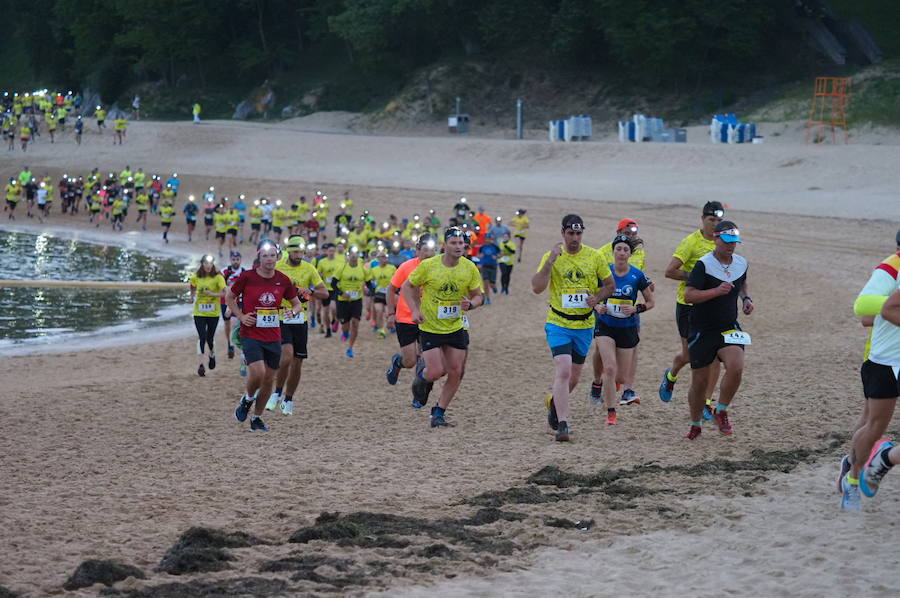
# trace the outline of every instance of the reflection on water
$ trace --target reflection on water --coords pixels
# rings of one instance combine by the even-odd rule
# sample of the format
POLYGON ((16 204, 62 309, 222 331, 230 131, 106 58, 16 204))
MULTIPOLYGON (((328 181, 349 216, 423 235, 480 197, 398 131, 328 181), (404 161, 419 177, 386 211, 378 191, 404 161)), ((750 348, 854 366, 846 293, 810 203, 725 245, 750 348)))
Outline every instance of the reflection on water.
MULTIPOLYGON (((159 313, 180 314, 186 305, 187 289, 183 290, 121 290, 113 289, 14 287, 0 289, 0 341, 12 342, 39 337, 53 337, 111 327, 121 330, 142 328, 165 320, 159 313)), ((45 234, 38 235, 0 231, 0 278, 25 279, 124 281, 186 281, 190 272, 184 264, 172 259, 143 254, 138 250, 55 238, 45 234)))

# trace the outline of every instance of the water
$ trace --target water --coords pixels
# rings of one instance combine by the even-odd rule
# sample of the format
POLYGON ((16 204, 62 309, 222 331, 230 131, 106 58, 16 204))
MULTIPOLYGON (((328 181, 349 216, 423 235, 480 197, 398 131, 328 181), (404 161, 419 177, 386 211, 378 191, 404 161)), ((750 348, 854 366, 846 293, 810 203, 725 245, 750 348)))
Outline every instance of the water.
MULTIPOLYGON (((111 289, 11 287, 0 290, 0 351, 32 346, 67 345, 66 341, 87 340, 100 336, 108 340, 123 333, 141 331, 180 320, 182 324, 191 307, 186 304, 187 290, 123 290, 111 289)), ((54 237, 50 235, 0 231, 0 278, 111 281, 187 281, 191 270, 184 261, 150 254, 137 249, 54 237)))

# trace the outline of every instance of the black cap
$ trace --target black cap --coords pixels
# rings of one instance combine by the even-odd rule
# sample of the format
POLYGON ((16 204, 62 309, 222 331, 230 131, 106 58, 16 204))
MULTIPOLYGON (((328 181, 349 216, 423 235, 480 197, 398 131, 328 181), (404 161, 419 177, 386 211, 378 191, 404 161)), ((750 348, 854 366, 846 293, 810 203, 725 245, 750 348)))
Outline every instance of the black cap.
POLYGON ((711 215, 719 217, 724 217, 724 207, 722 203, 717 201, 709 201, 704 205, 703 210, 703 217, 711 215))
POLYGON ((561 226, 563 230, 584 230, 584 224, 582 219, 580 216, 573 214, 567 214, 562 220, 561 226))
POLYGON ((611 244, 611 248, 614 250, 616 245, 622 243, 626 243, 633 252, 634 246, 632 239, 627 235, 616 235, 611 244))

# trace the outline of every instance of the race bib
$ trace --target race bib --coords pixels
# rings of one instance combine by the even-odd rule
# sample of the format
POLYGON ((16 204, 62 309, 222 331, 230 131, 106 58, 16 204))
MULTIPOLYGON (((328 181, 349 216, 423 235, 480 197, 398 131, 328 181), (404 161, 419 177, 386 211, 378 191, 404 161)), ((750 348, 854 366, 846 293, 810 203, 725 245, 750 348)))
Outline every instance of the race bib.
POLYGON ((461 318, 462 322, 462 325, 464 330, 468 330, 469 328, 469 320, 467 314, 463 314, 461 318))
POLYGON ((301 310, 300 312, 294 314, 293 318, 284 318, 282 323, 289 324, 302 324, 306 323, 305 312, 301 310))
POLYGON ((439 301, 437 313, 439 319, 456 319, 460 317, 460 313, 461 311, 459 302, 453 302, 439 301))
POLYGON ((198 312, 203 313, 212 313, 216 311, 217 304, 205 303, 201 303, 197 305, 198 312))
POLYGON ((627 318, 628 316, 622 312, 622 307, 633 305, 630 299, 619 299, 609 298, 606 302, 608 315, 618 318, 627 318))
POLYGON ((386 294, 387 290, 387 287, 377 287, 376 289, 376 293, 381 294, 386 294))
POLYGON ((330 276, 326 278, 326 282, 329 284, 331 284, 333 281, 333 277, 330 276))
POLYGON ((736 330, 730 330, 722 332, 726 344, 741 345, 751 345, 751 337, 747 332, 736 330))
POLYGON ((267 328, 274 328, 280 326, 278 310, 276 309, 257 309, 256 314, 256 327, 267 328))
POLYGON ((561 293, 561 305, 563 309, 582 308, 588 308, 587 300, 590 295, 586 290, 568 290, 561 293))
POLYGON ((347 291, 350 300, 354 300, 358 299, 360 294, 359 291, 347 291))
POLYGON ((499 260, 500 263, 508 263, 511 261, 511 257, 509 256, 502 256, 499 260))

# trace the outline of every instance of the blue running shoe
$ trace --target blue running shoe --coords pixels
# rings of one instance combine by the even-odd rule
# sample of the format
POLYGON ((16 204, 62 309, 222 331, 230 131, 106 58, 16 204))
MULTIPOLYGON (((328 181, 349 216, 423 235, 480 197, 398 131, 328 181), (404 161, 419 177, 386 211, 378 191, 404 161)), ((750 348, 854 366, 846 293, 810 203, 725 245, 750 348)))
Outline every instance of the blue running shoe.
POLYGON ((431 408, 430 425, 432 428, 441 427, 452 427, 456 425, 444 418, 445 414, 444 410, 436 406, 431 408))
POLYGON ((352 348, 348 348, 345 353, 348 358, 352 358, 354 357, 354 353, 352 348))
POLYGON ((837 491, 842 493, 842 485, 844 477, 849 473, 850 468, 850 464, 849 455, 844 455, 841 460, 839 476, 837 483, 837 491))
POLYGON ((391 362, 391 366, 386 373, 387 382, 391 385, 396 385, 402 365, 402 356, 399 354, 394 354, 391 362))
POLYGON ((270 428, 268 428, 260 417, 255 417, 251 419, 250 429, 254 431, 259 431, 268 432, 270 428))
POLYGON ((568 425, 566 421, 563 421, 558 423, 555 435, 555 440, 558 442, 566 442, 570 440, 570 434, 568 425))
POLYGON ((253 400, 249 399, 244 395, 240 400, 238 405, 235 410, 234 414, 236 419, 240 422, 244 422, 247 419, 251 405, 253 404, 253 400))
POLYGON ((882 455, 893 448, 894 444, 886 439, 882 439, 875 447, 869 460, 860 473, 860 482, 859 487, 864 495, 871 498, 875 496, 882 480, 891 467, 885 466, 882 455))
POLYGON ((659 388, 659 397, 664 402, 669 402, 672 400, 674 387, 675 382, 669 379, 669 374, 671 370, 667 369, 664 374, 662 382, 659 388))
POLYGON ((414 399, 411 404, 412 407, 416 409, 420 409, 424 407, 426 405, 414 399))
POLYGON ((712 405, 708 402, 704 407, 702 416, 705 421, 711 421, 714 416, 714 409, 712 405))

